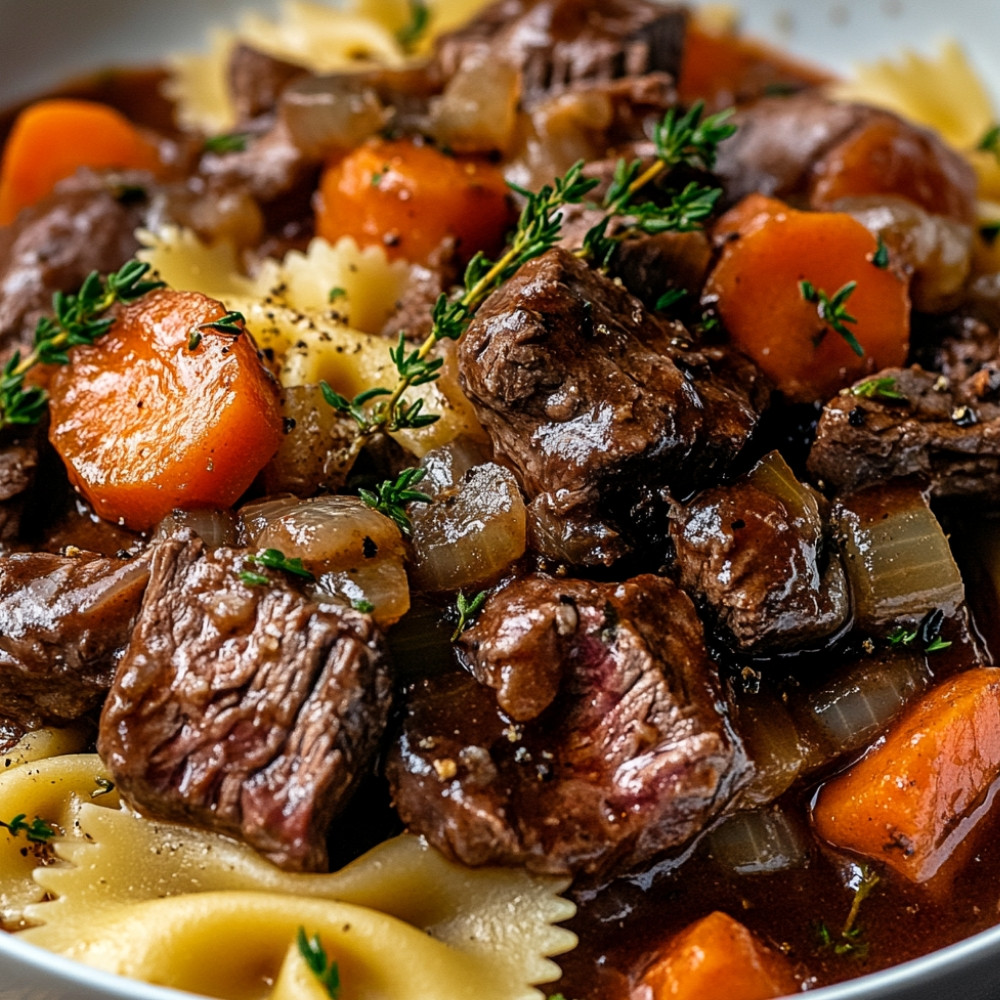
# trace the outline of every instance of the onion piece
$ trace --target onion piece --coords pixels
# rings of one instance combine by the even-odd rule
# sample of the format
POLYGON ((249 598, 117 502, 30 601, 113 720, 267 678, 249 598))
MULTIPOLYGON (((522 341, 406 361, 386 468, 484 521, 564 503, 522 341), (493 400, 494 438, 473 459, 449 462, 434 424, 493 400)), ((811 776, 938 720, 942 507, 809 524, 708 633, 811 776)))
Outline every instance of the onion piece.
POLYGON ((493 582, 516 560, 524 554, 526 547, 526 508, 512 472, 493 463, 486 463, 470 469, 455 486, 438 494, 434 503, 412 509, 412 547, 411 576, 416 585, 430 591, 452 591, 493 582))
POLYGON ((923 655, 905 650, 891 650, 877 658, 864 659, 851 669, 838 671, 829 682, 807 694, 794 708, 803 730, 810 729, 816 733, 830 757, 865 747, 883 729, 918 695, 928 688, 931 679, 926 659, 923 655))
POLYGON ((384 127, 391 116, 373 87, 359 74, 339 74, 324 76, 305 76, 288 85, 282 93, 278 111, 295 145, 308 157, 321 159, 336 153, 353 149, 384 127))
POLYGON ((882 632, 891 624, 906 620, 918 620, 931 609, 940 609, 947 618, 953 616, 964 601, 964 585, 944 532, 919 488, 907 485, 881 486, 858 492, 840 501, 834 513, 854 602, 856 624, 863 629, 882 632))
POLYGON ((727 818, 708 835, 707 846, 710 855, 719 865, 743 875, 769 873, 805 866, 808 860, 808 838, 801 826, 784 810, 778 807, 737 813, 727 818))
POLYGON ((742 696, 736 706, 737 727, 753 767, 753 778, 739 793, 738 802, 741 807, 759 806, 771 802, 787 790, 806 766, 810 748, 801 737, 794 721, 781 700, 769 692, 763 690, 755 694, 742 696))
POLYGON ((449 148, 458 153, 475 153, 506 152, 512 143, 520 94, 520 73, 513 66, 495 59, 474 57, 466 60, 449 81, 441 97, 431 101, 429 130, 439 145, 449 148))
POLYGON ((209 549, 235 545, 236 541, 236 525, 231 512, 212 509, 197 509, 193 510, 174 510, 159 522, 154 530, 151 541, 158 541, 172 537, 185 530, 190 530, 201 539, 209 549))
POLYGON ((327 496, 304 500, 290 496, 269 499, 248 505, 239 511, 248 547, 261 549, 274 548, 290 558, 298 558, 318 578, 311 594, 319 600, 364 607, 371 605, 375 620, 385 626, 405 615, 410 605, 409 588, 404 564, 405 546, 399 530, 392 520, 369 507, 358 497, 327 496))

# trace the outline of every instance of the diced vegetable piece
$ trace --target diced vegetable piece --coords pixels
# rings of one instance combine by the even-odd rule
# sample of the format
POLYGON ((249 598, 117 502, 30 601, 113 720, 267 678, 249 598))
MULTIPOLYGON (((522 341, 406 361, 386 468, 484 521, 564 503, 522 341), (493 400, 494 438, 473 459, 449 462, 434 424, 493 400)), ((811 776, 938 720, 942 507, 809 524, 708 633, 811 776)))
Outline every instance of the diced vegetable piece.
POLYGON ((943 530, 917 486, 878 486, 850 495, 836 506, 833 519, 841 545, 853 597, 856 623, 861 629, 878 630, 904 619, 917 621, 932 609, 940 609, 946 618, 952 617, 964 600, 964 585, 943 530))
POLYGON ((411 573, 415 583, 424 590, 445 591, 493 582, 526 550, 526 510, 518 485, 511 472, 492 462, 474 467, 453 487, 437 497, 437 502, 413 509, 411 573))
POLYGON ((52 191, 57 182, 75 173, 80 167, 134 169, 159 172, 161 164, 156 148, 128 119, 110 107, 93 102, 70 99, 52 99, 36 102, 20 114, 13 126, 0 163, 0 226, 12 222, 20 210, 35 203, 52 191))
POLYGON ((707 845, 712 858, 723 867, 742 875, 772 872, 805 866, 808 859, 808 835, 801 823, 778 807, 735 813, 711 831, 707 839, 707 845))
POLYGON ((304 500, 289 496, 249 504, 239 511, 248 545, 260 549, 275 548, 289 558, 299 558, 316 579, 314 591, 317 598, 370 610, 380 624, 391 624, 404 615, 410 607, 409 587, 404 563, 406 551, 399 529, 391 519, 374 510, 357 497, 327 496, 304 500))
POLYGON ((880 115, 853 131, 815 166, 810 201, 816 208, 827 208, 842 197, 879 194, 903 196, 930 212, 937 213, 967 224, 974 222, 976 215, 976 176, 971 166, 956 152, 944 144, 934 133, 892 116, 880 115))
POLYGON ((643 975, 642 984, 650 989, 652 1000, 705 1000, 710 997, 728 1000, 766 1000, 798 992, 800 987, 786 959, 760 942, 747 928, 726 914, 716 911, 690 926, 668 944, 664 952, 643 975))
POLYGON ((735 345, 755 360, 790 400, 803 402, 829 398, 841 388, 867 372, 904 363, 908 347, 910 305, 906 281, 892 269, 876 266, 877 241, 859 222, 845 213, 797 211, 774 199, 753 194, 721 219, 715 234, 729 236, 705 288, 706 301, 713 302, 735 345), (804 281, 831 300, 854 283, 841 304, 850 318, 843 321, 843 334, 819 302, 809 300, 800 283, 804 281), (847 340, 855 338, 864 354, 860 357, 847 340))
POLYGON ((501 248, 513 218, 509 193, 500 170, 486 163, 450 157, 429 146, 406 141, 372 140, 323 172, 318 199, 317 233, 332 243, 347 235, 361 246, 382 246, 391 258, 400 258, 426 264, 437 248, 449 237, 457 241, 460 257, 467 262, 479 249, 491 254, 501 248))
POLYGON ((833 845, 883 862, 918 884, 932 878, 990 808, 992 802, 991 787, 1000 773, 1000 668, 975 668, 949 679, 926 695, 891 728, 883 741, 855 765, 823 786, 817 798, 812 816, 818 833, 833 845))
POLYGON ((74 347, 67 365, 56 369, 50 381, 50 440, 66 464, 71 480, 101 517, 141 531, 152 526, 175 508, 229 507, 239 498, 280 445, 282 426, 278 385, 262 364, 250 335, 213 329, 227 314, 224 305, 199 293, 160 290, 123 309, 109 332, 95 343, 74 347))

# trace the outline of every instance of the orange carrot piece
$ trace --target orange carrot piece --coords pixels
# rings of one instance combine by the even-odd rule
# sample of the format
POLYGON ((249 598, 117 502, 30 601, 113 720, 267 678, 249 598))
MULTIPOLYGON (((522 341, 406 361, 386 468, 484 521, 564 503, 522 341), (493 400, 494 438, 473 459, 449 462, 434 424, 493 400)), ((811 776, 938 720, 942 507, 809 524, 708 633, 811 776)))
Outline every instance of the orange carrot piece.
POLYGON ((72 481, 101 517, 140 530, 149 528, 174 508, 229 507, 239 498, 277 449, 283 434, 278 384, 263 367, 252 339, 244 332, 237 336, 202 326, 220 320, 227 312, 221 304, 199 293, 162 291, 150 294, 122 311, 109 332, 92 345, 74 347, 68 364, 55 370, 50 381, 50 439, 66 464, 72 481))
POLYGON ((883 742, 848 770, 822 786, 814 807, 813 819, 817 832, 832 845, 883 862, 916 883, 926 882, 938 872, 988 808, 990 788, 1000 774, 1000 668, 975 668, 949 679, 928 693, 890 729, 883 742))
POLYGON ((828 399, 840 389, 869 372, 904 363, 908 347, 910 301, 906 280, 893 269, 876 266, 877 241, 861 224, 847 214, 798 211, 774 199, 753 194, 720 219, 715 233, 729 237, 706 284, 705 301, 714 301, 735 346, 755 360, 790 400, 803 402, 828 399), (845 339, 820 316, 817 304, 806 300, 799 283, 804 280, 831 298, 851 281, 857 283, 845 306, 857 323, 845 324, 865 351, 859 358, 845 339))
POLYGON ((874 117, 865 125, 855 130, 828 152, 816 166, 810 192, 810 204, 816 208, 834 208, 840 198, 871 195, 890 195, 908 198, 929 212, 940 214, 969 225, 975 221, 977 184, 975 172, 966 160, 931 132, 887 114, 874 117))
POLYGON ((668 944, 665 950, 646 971, 633 996, 662 1000, 704 1000, 711 997, 723 1000, 767 1000, 799 992, 800 987, 786 958, 760 942, 745 926, 722 912, 716 911, 686 928, 668 944))
POLYGON ((317 202, 317 233, 331 242, 348 235, 362 246, 381 245, 390 257, 425 263, 447 237, 457 240, 460 257, 467 262, 479 249, 490 254, 500 249, 514 217, 508 189, 499 170, 487 163, 448 156, 429 146, 405 141, 372 140, 323 171, 317 202))
POLYGON ((145 138, 139 129, 118 112, 106 105, 75 99, 51 99, 37 102, 21 113, 15 121, 0 161, 0 226, 11 223, 21 209, 36 203, 52 191, 57 182, 75 173, 79 167, 160 170, 161 163, 155 146, 145 138))

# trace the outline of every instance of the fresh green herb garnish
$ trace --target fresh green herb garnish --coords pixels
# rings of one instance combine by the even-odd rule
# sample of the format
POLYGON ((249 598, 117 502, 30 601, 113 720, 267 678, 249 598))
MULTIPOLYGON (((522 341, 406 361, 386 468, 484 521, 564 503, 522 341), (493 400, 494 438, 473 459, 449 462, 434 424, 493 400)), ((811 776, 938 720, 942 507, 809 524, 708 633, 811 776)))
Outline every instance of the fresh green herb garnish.
POLYGON ((412 487, 426 476, 426 469, 410 467, 404 470, 393 480, 387 480, 378 485, 374 491, 359 489, 359 496, 370 507, 391 518, 404 533, 409 533, 412 525, 405 509, 406 505, 412 502, 431 502, 432 497, 412 487))
POLYGON ((881 269, 887 269, 890 263, 890 259, 888 249, 880 234, 877 238, 877 245, 876 250, 871 259, 872 264, 881 269))
POLYGON ((890 376, 881 376, 864 380, 842 391, 843 393, 863 398, 897 402, 907 400, 906 395, 898 390, 896 378, 890 376))
POLYGON ((115 787, 114 782, 98 775, 94 780, 97 789, 91 793, 91 798, 97 798, 107 794, 113 791, 115 787))
POLYGON ((132 260, 104 279, 96 271, 87 276, 77 294, 56 293, 53 297, 53 316, 43 316, 36 325, 33 348, 24 357, 16 350, 0 372, 0 428, 12 425, 28 425, 37 423, 44 413, 48 397, 44 389, 36 386, 24 387, 24 376, 38 364, 68 364, 68 350, 74 346, 93 343, 110 329, 114 319, 105 315, 114 304, 131 304, 151 291, 164 287, 164 283, 156 280, 144 280, 150 265, 132 260))
POLYGON ((187 345, 188 351, 195 351, 202 341, 202 334, 198 328, 195 328, 190 331, 187 345))
POLYGON ((411 51, 423 37, 427 30, 430 19, 430 11, 428 5, 420 0, 410 0, 409 6, 410 14, 410 22, 398 31, 396 35, 397 40, 404 50, 411 51))
POLYGON ((36 816, 29 824, 26 818, 26 814, 17 814, 10 822, 0 821, 0 827, 6 828, 12 836, 17 836, 23 832, 27 840, 33 843, 44 844, 56 836, 57 831, 42 819, 36 816))
POLYGON ((472 621, 484 605, 487 595, 487 591, 481 591, 470 600, 465 597, 464 592, 459 591, 456 598, 456 608, 458 615, 457 625, 451 636, 451 642, 456 641, 463 632, 470 626, 472 621))
POLYGON ((659 311, 664 310, 668 310, 677 304, 690 294, 686 289, 678 288, 671 288, 662 294, 657 300, 655 304, 655 309, 659 311))
POLYGON ((953 642, 942 639, 940 634, 944 619, 944 612, 940 609, 932 609, 921 620, 916 627, 910 630, 900 627, 886 638, 891 646, 911 645, 916 642, 927 653, 937 652, 951 646, 953 642))
POLYGON ((1000 124, 993 124, 982 136, 976 146, 979 151, 991 153, 1000 160, 1000 124))
POLYGON ((328 301, 332 303, 341 298, 345 297, 347 293, 345 288, 337 286, 330 289, 328 296, 328 301))
POLYGON ((204 152, 220 154, 245 151, 250 137, 248 133, 226 133, 206 138, 202 148, 204 152))
POLYGON ((299 953, 310 970, 315 976, 326 992, 330 1000, 338 1000, 340 989, 340 981, 338 965, 336 961, 330 961, 318 935, 307 936, 304 927, 300 926, 297 935, 297 946, 299 953))
POLYGON ((206 322, 198 325, 194 330, 201 331, 211 331, 234 336, 239 336, 243 333, 245 325, 245 317, 240 312, 230 311, 217 320, 206 322))
POLYGON ((365 599, 355 599, 351 601, 351 606, 353 609, 366 614, 374 611, 375 606, 369 601, 365 599))
POLYGON ((850 955, 861 959, 867 954, 869 946, 863 939, 863 928, 856 924, 861 905, 879 883, 880 877, 867 865, 863 865, 860 870, 860 876, 857 884, 849 913, 840 934, 835 936, 826 924, 821 922, 818 927, 821 946, 832 950, 837 955, 850 955))
MULTIPOLYGON (((291 558, 287 557, 278 549, 270 548, 261 552, 246 557, 246 562, 264 568, 279 570, 292 575, 312 581, 316 576, 304 566, 300 557, 291 558)), ((241 580, 246 574, 255 577, 253 583, 268 582, 268 578, 260 574, 250 573, 241 573, 241 580)))
POLYGON ((239 579, 249 586, 267 586, 270 582, 270 578, 263 574, 248 570, 244 570, 239 573, 239 579))
MULTIPOLYGON (((864 357, 864 350, 847 324, 857 322, 857 318, 847 312, 847 301, 856 288, 857 283, 853 280, 847 283, 831 296, 826 292, 817 288, 807 280, 800 280, 799 285, 800 294, 806 302, 816 305, 816 310, 820 319, 843 338, 854 353, 860 357, 864 357)), ((822 340, 826 333, 826 328, 813 340, 817 346, 822 340)))

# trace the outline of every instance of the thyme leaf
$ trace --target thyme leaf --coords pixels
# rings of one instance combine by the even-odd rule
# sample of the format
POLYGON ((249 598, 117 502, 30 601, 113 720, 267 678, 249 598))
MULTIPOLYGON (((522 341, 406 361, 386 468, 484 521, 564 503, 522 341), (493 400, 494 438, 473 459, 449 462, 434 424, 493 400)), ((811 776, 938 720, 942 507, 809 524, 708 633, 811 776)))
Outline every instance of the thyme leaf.
POLYGON ((942 638, 940 634, 944 619, 944 613, 941 609, 935 608, 928 612, 914 628, 910 629, 899 627, 886 638, 890 646, 904 646, 916 643, 922 647, 925 653, 937 652, 950 647, 953 643, 942 638))
POLYGON ((426 476, 426 469, 412 467, 403 470, 394 480, 385 480, 372 491, 365 489, 359 489, 359 496, 370 507, 392 519, 404 534, 408 534, 411 528, 411 522, 405 508, 410 502, 432 502, 432 496, 412 488, 426 476))
POLYGON ((460 590, 456 597, 456 608, 458 615, 457 625, 451 636, 451 641, 455 642, 464 631, 471 625, 472 621, 484 605, 487 595, 487 591, 481 591, 470 599, 465 597, 464 592, 460 590))
POLYGON ((30 843, 44 844, 57 835, 57 831, 45 821, 37 816, 31 821, 27 821, 26 814, 22 813, 15 816, 8 822, 0 821, 0 827, 6 828, 12 836, 17 837, 22 832, 30 843))
MULTIPOLYGON (((804 279, 799 282, 800 294, 805 301, 816 306, 817 314, 824 324, 842 337, 854 353, 860 357, 864 357, 864 350, 848 326, 857 322, 857 318, 847 311, 847 301, 856 289, 857 281, 847 282, 831 296, 825 291, 816 288, 810 281, 804 279)), ((827 333, 825 327, 813 341, 817 346, 827 333)))
POLYGON ((420 0, 410 0, 409 6, 410 20, 406 25, 397 31, 396 38, 403 49, 408 52, 413 50, 426 33, 430 19, 430 11, 428 5, 420 0))
MULTIPOLYGON (((247 556, 245 561, 250 564, 270 569, 274 569, 311 581, 315 579, 314 574, 303 565, 302 559, 298 557, 290 558, 277 549, 269 548, 254 555, 247 556)), ((263 577, 264 581, 267 582, 267 577, 263 577)))
POLYGON ((898 389, 897 382, 894 376, 880 376, 864 380, 842 391, 843 394, 847 394, 862 398, 874 399, 892 402, 907 401, 907 396, 898 389))
POLYGON ((340 989, 339 967, 336 961, 330 961, 317 933, 307 937, 304 927, 300 926, 298 930, 296 942, 299 953, 308 967, 325 991, 330 1000, 338 1000, 340 989))

